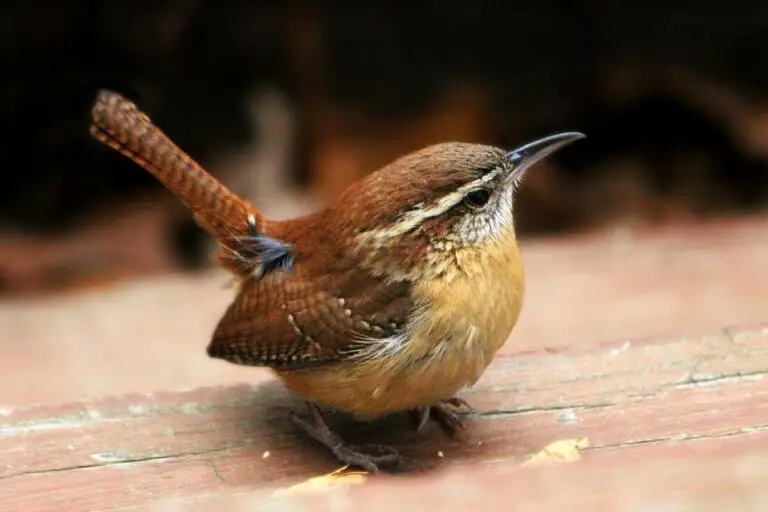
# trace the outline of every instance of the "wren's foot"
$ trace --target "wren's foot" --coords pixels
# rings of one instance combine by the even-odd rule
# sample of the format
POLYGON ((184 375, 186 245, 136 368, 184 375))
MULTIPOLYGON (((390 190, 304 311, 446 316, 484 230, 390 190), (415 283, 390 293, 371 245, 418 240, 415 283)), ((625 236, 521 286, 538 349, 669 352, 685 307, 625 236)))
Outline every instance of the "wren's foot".
POLYGON ((416 431, 421 431, 431 416, 440 426, 452 439, 463 438, 465 430, 463 421, 459 417, 456 410, 464 407, 471 411, 471 407, 466 400, 456 397, 446 400, 434 406, 420 408, 415 411, 417 422, 416 431))
POLYGON ((326 422, 319 408, 313 404, 307 403, 313 422, 308 421, 294 413, 290 415, 292 422, 303 430, 310 436, 331 450, 339 461, 347 465, 360 467, 375 474, 379 472, 379 466, 394 464, 400 462, 401 458, 397 451, 391 447, 379 445, 372 445, 356 446, 347 444, 326 422), (363 452, 364 447, 377 454, 363 452))

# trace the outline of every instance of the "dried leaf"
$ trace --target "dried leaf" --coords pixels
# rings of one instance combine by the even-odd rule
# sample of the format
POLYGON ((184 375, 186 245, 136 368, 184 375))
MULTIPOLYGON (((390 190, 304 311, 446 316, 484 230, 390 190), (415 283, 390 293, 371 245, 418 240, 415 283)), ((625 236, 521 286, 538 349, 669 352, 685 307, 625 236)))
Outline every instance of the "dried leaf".
POLYGON ((525 467, 549 465, 573 462, 580 460, 580 451, 589 446, 587 437, 579 439, 569 439, 561 440, 551 443, 524 463, 521 465, 525 467))
POLYGON ((287 488, 277 490, 274 494, 284 494, 300 492, 305 492, 322 491, 334 486, 358 485, 364 483, 367 473, 356 471, 345 472, 348 466, 344 466, 331 473, 311 478, 305 481, 287 488))

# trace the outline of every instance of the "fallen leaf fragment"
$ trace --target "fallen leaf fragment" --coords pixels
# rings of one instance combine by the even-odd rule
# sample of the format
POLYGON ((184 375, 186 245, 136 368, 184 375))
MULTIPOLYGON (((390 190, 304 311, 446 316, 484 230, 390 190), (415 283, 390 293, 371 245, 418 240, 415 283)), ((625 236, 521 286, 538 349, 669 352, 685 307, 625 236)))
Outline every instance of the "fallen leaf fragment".
POLYGON ((580 460, 580 451, 589 446, 587 437, 579 439, 568 439, 556 441, 548 445, 539 452, 534 455, 528 460, 521 465, 524 467, 539 466, 573 462, 580 460))
POLYGON ((346 472, 348 466, 344 466, 331 473, 311 478, 305 481, 287 488, 275 490, 275 495, 302 492, 309 492, 325 490, 335 486, 339 486, 358 485, 364 483, 367 472, 353 471, 346 472))

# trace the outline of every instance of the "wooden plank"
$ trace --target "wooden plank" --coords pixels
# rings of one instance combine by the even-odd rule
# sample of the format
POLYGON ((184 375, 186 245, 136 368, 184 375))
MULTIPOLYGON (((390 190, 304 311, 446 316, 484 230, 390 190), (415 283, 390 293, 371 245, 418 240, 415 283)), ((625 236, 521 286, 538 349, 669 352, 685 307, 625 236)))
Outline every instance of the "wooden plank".
POLYGON ((229 496, 207 496, 192 503, 182 498, 157 502, 150 510, 178 510, 179 505, 188 512, 274 510, 303 510, 343 512, 364 510, 370 512, 438 510, 442 512, 476 510, 509 510, 519 512, 585 512, 629 510, 633 512, 683 511, 708 512, 736 511, 741 512, 762 512, 768 508, 768 486, 764 485, 768 455, 738 450, 728 442, 728 450, 713 452, 686 450, 684 457, 673 448, 654 457, 605 459, 601 457, 590 457, 576 464, 552 467, 525 469, 510 466, 492 467, 456 468, 421 478, 397 479, 379 479, 362 486, 328 489, 322 493, 272 494, 266 491, 255 491, 229 496))
MULTIPOLYGON (((477 386, 463 394, 476 410, 469 419, 469 440, 465 443, 448 441, 435 425, 420 434, 413 432, 407 418, 398 416, 372 424, 356 424, 338 415, 331 418, 353 442, 389 442, 422 466, 460 469, 463 465, 513 467, 548 444, 559 439, 588 437, 590 446, 584 453, 584 461, 651 460, 668 455, 680 458, 739 452, 768 452, 768 325, 749 329, 731 329, 703 337, 661 340, 638 340, 578 349, 508 355, 498 359, 477 386)), ((251 384, 121 396, 51 407, 24 407, 0 409, 0 510, 95 510, 129 508, 175 497, 189 500, 289 485, 336 469, 335 460, 322 449, 296 431, 287 418, 287 412, 302 405, 274 381, 251 384)))

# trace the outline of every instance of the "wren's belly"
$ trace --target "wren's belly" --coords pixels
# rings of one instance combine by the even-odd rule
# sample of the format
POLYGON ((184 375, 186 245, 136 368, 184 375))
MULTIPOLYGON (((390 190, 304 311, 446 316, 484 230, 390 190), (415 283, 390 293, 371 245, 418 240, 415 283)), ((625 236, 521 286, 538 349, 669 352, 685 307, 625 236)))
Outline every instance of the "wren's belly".
MULTIPOLYGON (((304 399, 321 405, 352 414, 361 419, 374 419, 390 414, 433 405, 456 396, 461 390, 474 385, 483 374, 510 333, 517 315, 506 312, 507 319, 496 319, 492 327, 484 329, 473 324, 474 316, 465 315, 459 329, 452 335, 444 334, 427 342, 422 339, 412 339, 404 342, 413 346, 431 343, 429 351, 415 354, 413 347, 401 354, 387 357, 401 358, 396 362, 392 359, 361 362, 347 361, 320 368, 294 372, 278 372, 287 386, 304 399)), ((433 335, 439 327, 423 330, 433 335)))
POLYGON ((464 388, 472 385, 486 368, 473 365, 462 368, 449 368, 439 365, 431 365, 393 374, 374 372, 362 376, 357 368, 351 368, 346 362, 326 368, 307 371, 280 373, 281 378, 292 391, 304 399, 319 405, 348 413, 364 420, 372 420, 391 414, 437 404, 443 400, 452 398, 464 388))

